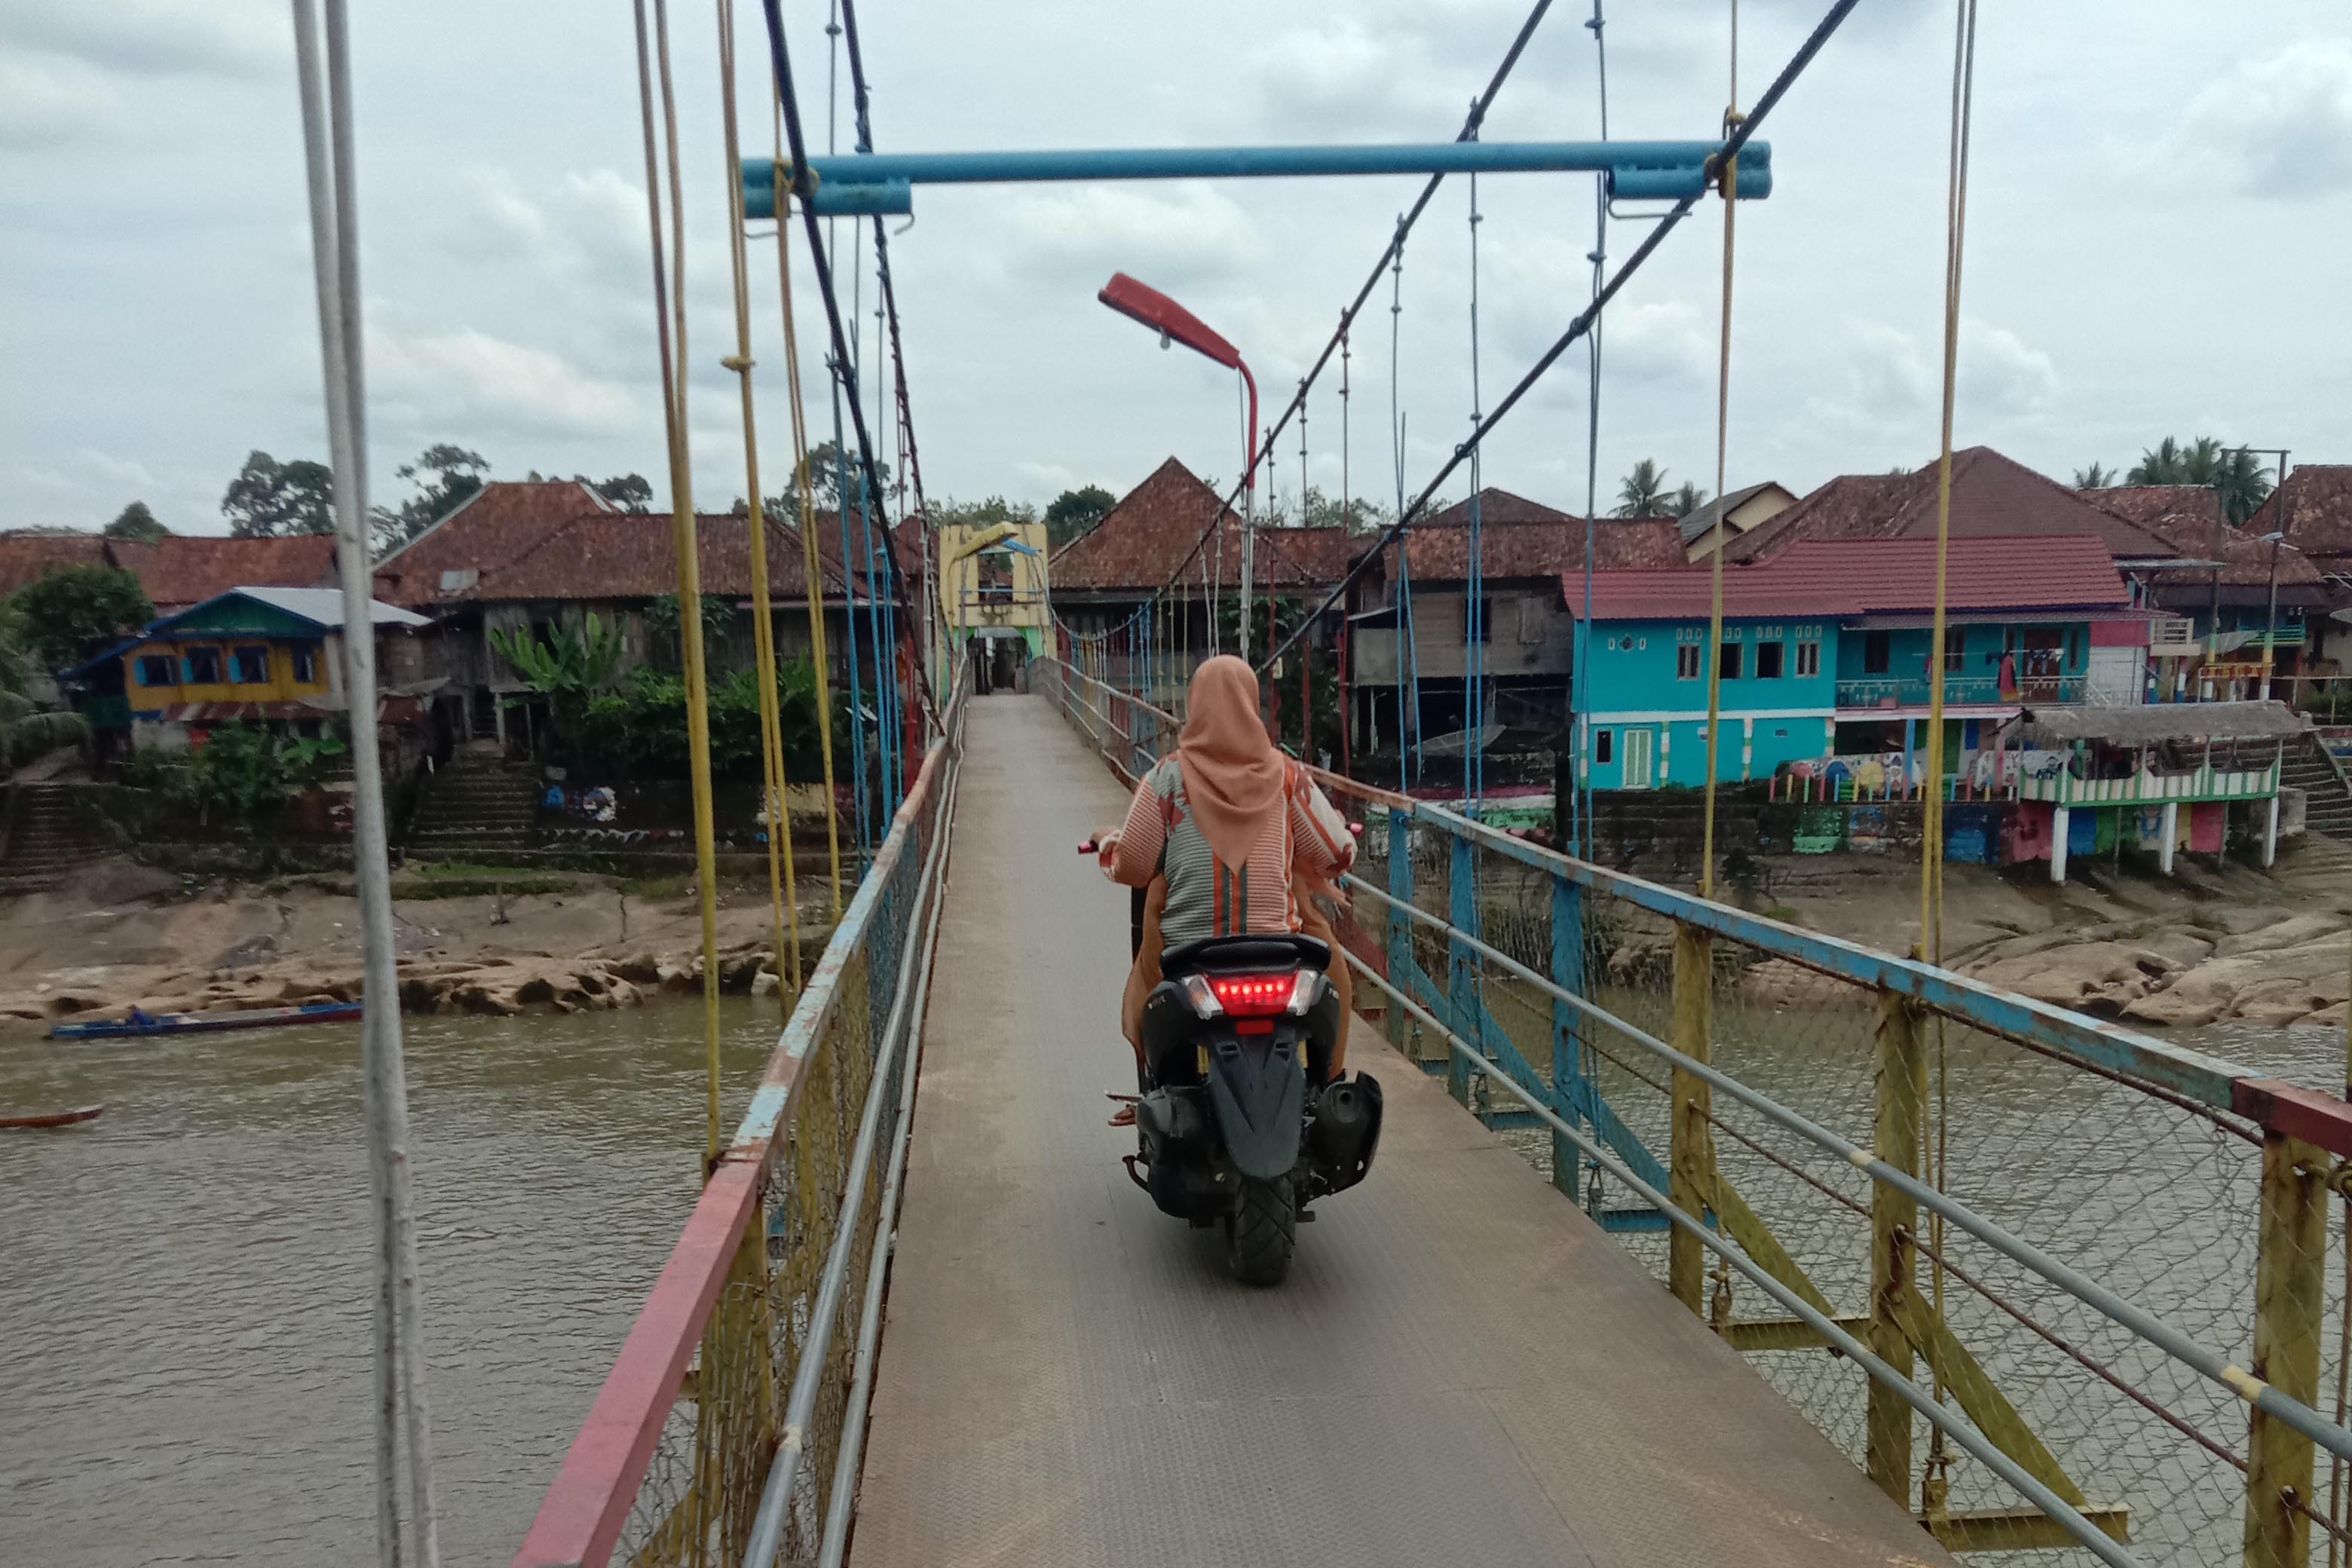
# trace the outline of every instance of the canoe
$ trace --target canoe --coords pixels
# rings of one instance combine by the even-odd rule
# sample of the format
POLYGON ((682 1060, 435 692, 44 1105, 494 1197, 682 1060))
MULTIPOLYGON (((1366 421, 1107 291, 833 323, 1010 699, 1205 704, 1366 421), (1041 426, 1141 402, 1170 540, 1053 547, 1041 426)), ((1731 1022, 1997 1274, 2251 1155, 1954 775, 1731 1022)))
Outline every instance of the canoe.
POLYGON ((158 1014, 139 1018, 81 1022, 63 1022, 52 1026, 48 1037, 58 1039, 140 1037, 235 1030, 359 1020, 362 1015, 362 1004, 353 1002, 234 1011, 158 1014))
POLYGON ((36 1129, 59 1127, 94 1120, 103 1110, 102 1104, 48 1113, 0 1116, 0 1129, 16 1128, 36 1129))

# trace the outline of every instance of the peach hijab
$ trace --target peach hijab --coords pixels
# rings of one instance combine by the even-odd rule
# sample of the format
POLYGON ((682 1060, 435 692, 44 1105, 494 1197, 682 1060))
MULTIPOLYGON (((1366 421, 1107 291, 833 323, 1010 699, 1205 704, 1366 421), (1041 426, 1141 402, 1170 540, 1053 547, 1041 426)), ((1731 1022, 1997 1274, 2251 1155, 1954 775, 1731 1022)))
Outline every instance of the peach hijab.
POLYGON ((1270 814, 1281 811, 1286 763, 1269 738, 1259 713, 1259 686, 1255 673, 1244 659, 1224 654, 1206 660, 1195 672, 1189 688, 1187 718, 1177 752, 1192 821, 1220 860, 1230 866, 1244 865, 1270 814))

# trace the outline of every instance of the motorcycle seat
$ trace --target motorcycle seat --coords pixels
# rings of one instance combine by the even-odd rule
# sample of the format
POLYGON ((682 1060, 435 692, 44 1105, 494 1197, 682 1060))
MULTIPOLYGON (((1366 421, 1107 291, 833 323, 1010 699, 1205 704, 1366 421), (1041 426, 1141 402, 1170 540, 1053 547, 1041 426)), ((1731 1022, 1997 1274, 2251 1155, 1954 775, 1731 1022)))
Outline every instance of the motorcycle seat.
POLYGON ((1291 968, 1322 971, 1330 963, 1330 950, 1321 940, 1297 934, 1266 933, 1202 939, 1169 948, 1160 958, 1162 976, 1171 980, 1194 973, 1225 973, 1291 968))

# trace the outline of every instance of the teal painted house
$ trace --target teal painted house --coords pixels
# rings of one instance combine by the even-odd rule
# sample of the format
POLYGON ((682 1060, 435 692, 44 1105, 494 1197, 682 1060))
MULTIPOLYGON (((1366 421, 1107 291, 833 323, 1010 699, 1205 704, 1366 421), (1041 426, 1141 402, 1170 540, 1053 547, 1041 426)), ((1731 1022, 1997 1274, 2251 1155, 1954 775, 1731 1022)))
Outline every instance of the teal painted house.
MULTIPOLYGON (((1931 693, 1936 550, 1932 540, 1799 541, 1757 565, 1726 565, 1716 776, 1722 782, 1769 778, 1785 763, 1913 749, 1922 742, 1931 693)), ((2148 615, 2134 609, 2105 542, 2095 536, 1952 540, 1946 569, 1945 711, 1953 767, 1990 721, 2012 717, 2023 703, 2138 702, 2147 663, 2148 615)), ((1589 621, 1584 573, 1562 575, 1563 602, 1578 625, 1582 712, 1577 728, 1585 775, 1596 790, 1703 786, 1706 777, 1710 565, 1592 574, 1589 621)))

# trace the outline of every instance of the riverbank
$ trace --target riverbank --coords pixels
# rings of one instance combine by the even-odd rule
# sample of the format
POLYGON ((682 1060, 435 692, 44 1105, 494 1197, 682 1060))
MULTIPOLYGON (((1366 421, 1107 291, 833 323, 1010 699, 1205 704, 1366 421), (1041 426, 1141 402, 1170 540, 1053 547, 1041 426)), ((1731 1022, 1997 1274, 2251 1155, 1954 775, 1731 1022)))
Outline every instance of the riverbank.
MULTIPOLYGON (((133 1005, 153 1012, 277 1005, 357 998, 361 987, 357 905, 346 877, 292 878, 259 885, 194 881, 121 860, 97 863, 58 890, 0 900, 0 1020, 36 1022, 122 1016, 133 1005)), ((394 880, 396 943, 404 1012, 509 1015, 531 1010, 594 1011, 635 1005, 654 990, 699 991, 703 973, 698 894, 686 878, 629 879, 583 873, 439 866, 404 872, 394 880)), ((720 988, 740 994, 774 989, 771 905, 764 881, 720 885, 719 939, 720 988)), ((802 888, 801 941, 804 963, 813 963, 830 931, 830 900, 823 884, 802 888)))

